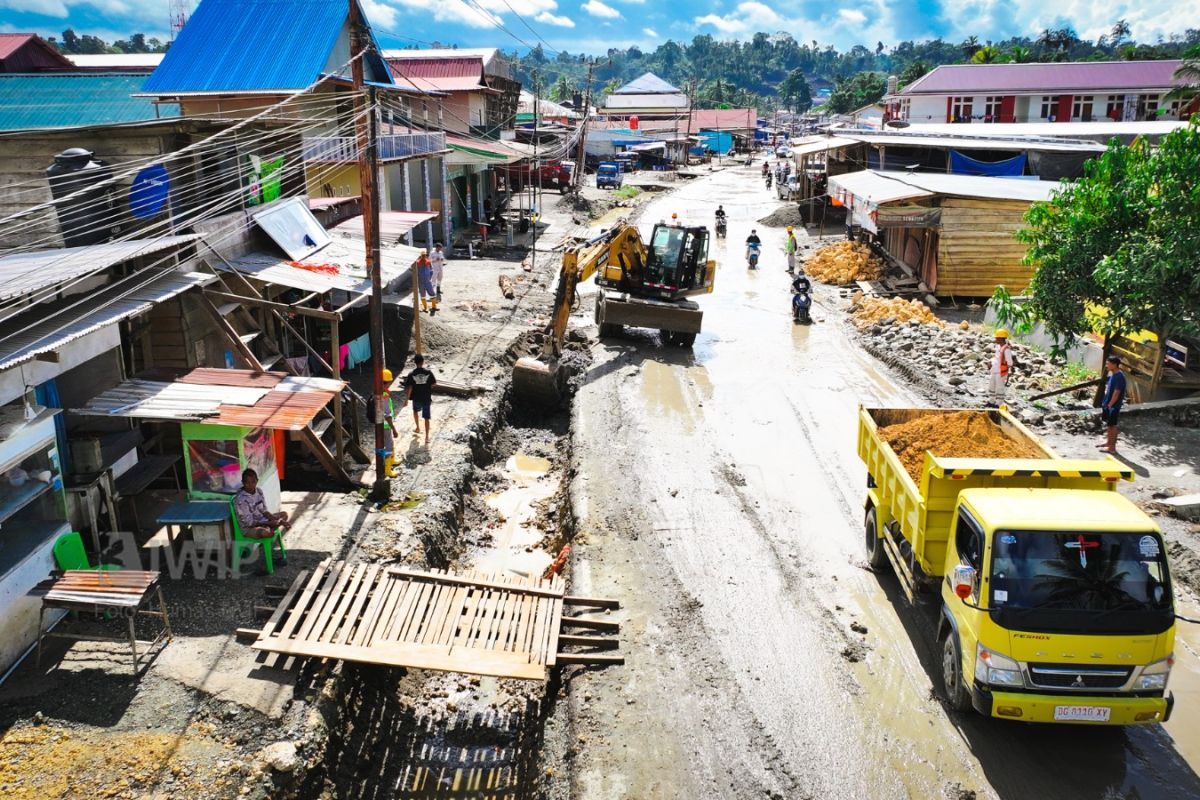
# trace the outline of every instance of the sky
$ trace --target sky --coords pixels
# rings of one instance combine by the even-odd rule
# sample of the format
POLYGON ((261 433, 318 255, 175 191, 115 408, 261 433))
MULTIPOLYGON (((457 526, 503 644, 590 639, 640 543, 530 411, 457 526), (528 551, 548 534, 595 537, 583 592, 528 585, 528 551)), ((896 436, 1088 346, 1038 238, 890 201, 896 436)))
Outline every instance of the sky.
MULTIPOLYGON (((648 50, 669 39, 687 43, 696 35, 709 34, 719 39, 748 39, 756 32, 788 32, 801 43, 815 41, 845 50, 859 43, 874 49, 878 41, 888 47, 907 39, 943 38, 954 43, 974 34, 980 41, 999 40, 1018 35, 1036 36, 1042 29, 1072 26, 1082 38, 1095 40, 1122 17, 1130 23, 1134 39, 1148 43, 1200 24, 1200 0, 1165 0, 1101 3, 1094 0, 773 0, 769 3, 758 0, 530 0, 360 0, 383 46, 426 46, 429 42, 522 49, 541 43, 551 56, 558 50, 595 54, 635 45, 648 50)), ((169 0, 0 0, 0 31, 34 32, 58 37, 67 26, 111 41, 138 32, 166 40, 169 26, 169 0)))

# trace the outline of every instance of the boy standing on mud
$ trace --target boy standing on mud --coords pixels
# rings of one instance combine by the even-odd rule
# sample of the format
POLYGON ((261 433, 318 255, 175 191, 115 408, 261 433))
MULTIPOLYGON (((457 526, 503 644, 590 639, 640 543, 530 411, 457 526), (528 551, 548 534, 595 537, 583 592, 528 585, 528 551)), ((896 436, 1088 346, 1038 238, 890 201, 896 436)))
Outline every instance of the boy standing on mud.
POLYGON ((437 382, 434 373, 424 367, 424 359, 422 355, 418 354, 413 357, 414 368, 404 380, 405 393, 404 406, 412 401, 415 433, 420 434, 420 419, 423 415, 425 423, 425 445, 428 447, 430 436, 432 393, 432 388, 437 382))

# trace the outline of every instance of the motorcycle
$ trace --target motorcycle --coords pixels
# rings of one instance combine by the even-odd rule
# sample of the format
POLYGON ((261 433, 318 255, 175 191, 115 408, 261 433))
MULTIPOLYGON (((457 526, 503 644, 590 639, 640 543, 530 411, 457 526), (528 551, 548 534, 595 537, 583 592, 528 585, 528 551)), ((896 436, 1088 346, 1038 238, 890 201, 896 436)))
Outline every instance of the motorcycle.
POLYGON ((727 226, 726 219, 723 217, 718 217, 716 221, 716 234, 717 238, 725 238, 727 226))
POLYGON ((808 280, 801 276, 791 283, 793 294, 791 302, 794 324, 811 324, 810 310, 812 305, 811 286, 808 280))
POLYGON ((770 169, 768 163, 764 163, 762 169, 762 175, 765 179, 769 173, 770 169))
POLYGON ((757 243, 750 243, 747 248, 747 254, 748 268, 753 269, 757 269, 761 248, 761 244, 757 243))
POLYGON ((773 175, 769 171, 766 175, 765 180, 766 188, 769 189, 771 188, 773 180, 773 175))

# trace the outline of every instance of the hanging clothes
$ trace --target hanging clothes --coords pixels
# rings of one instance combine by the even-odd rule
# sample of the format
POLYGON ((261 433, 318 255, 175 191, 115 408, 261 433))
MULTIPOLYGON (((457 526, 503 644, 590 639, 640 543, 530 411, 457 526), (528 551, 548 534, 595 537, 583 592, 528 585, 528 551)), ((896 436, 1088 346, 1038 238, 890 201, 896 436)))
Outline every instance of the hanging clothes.
POLYGON ((363 334, 363 335, 349 342, 347 346, 349 355, 347 363, 348 368, 353 368, 358 365, 367 362, 371 360, 371 351, 369 334, 363 334))

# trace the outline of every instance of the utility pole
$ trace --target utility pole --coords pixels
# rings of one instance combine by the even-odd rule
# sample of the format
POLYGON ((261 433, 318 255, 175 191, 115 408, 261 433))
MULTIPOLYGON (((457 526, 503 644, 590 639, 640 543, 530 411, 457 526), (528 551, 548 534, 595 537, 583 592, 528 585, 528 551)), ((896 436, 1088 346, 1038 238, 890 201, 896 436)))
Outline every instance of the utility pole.
POLYGON ((587 82, 586 86, 580 137, 574 179, 577 194, 583 184, 583 176, 585 172, 586 152, 586 140, 587 130, 590 119, 591 94, 594 62, 589 58, 587 82))
MULTIPOLYGON (((695 83, 694 79, 690 79, 688 83, 687 99, 688 101, 688 118, 687 131, 684 143, 684 168, 690 167, 690 141, 692 126, 692 111, 694 103, 693 97, 695 88, 695 83)), ((718 134, 718 144, 719 142, 719 132, 718 134)))
POLYGON ((540 78, 535 70, 534 75, 534 106, 533 123, 534 177, 532 206, 534 210, 531 216, 532 232, 532 246, 530 254, 531 271, 536 269, 536 256, 538 205, 538 192, 541 182, 540 162, 538 155, 539 136, 538 132, 539 122, 540 78))
MULTIPOLYGON (((380 268, 380 247, 379 216, 380 202, 377 172, 378 117, 374 112, 376 101, 375 90, 372 86, 364 98, 364 60, 370 38, 366 36, 356 0, 349 0, 349 18, 352 48, 356 57, 352 63, 352 74, 359 172, 367 271, 371 284, 369 304, 369 340, 372 354, 375 457, 376 471, 373 494, 379 500, 389 499, 390 491, 385 465, 385 438, 384 434, 383 379, 384 360, 382 326, 382 288, 380 268), (365 99, 372 107, 367 114, 365 99)), ((331 358, 338 359, 338 353, 331 353, 331 358)), ((414 305, 414 316, 419 313, 414 305)))

